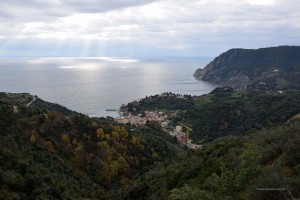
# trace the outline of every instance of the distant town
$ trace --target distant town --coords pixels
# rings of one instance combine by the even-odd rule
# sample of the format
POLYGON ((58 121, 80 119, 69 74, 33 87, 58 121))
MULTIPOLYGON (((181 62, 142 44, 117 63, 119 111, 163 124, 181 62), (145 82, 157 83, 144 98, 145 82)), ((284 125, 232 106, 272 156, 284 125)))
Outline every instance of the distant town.
MULTIPOLYGON (((198 149, 202 147, 202 145, 198 145, 191 142, 193 141, 189 138, 189 133, 192 129, 186 125, 182 123, 181 123, 176 126, 175 127, 170 125, 170 121, 168 119, 168 115, 163 112, 159 111, 145 110, 142 113, 135 115, 130 112, 127 111, 123 112, 119 112, 120 116, 113 119, 119 123, 125 124, 129 123, 137 126, 144 125, 148 122, 155 122, 159 123, 163 130, 167 132, 172 136, 176 137, 179 143, 185 145, 189 148, 194 149, 198 149), (183 126, 186 130, 186 132, 183 132, 183 126)), ((179 98, 181 99, 186 97, 180 95, 176 95, 173 97, 179 98)), ((167 93, 163 93, 159 96, 161 97, 165 97, 167 93)), ((139 100, 136 101, 140 101, 140 98, 139 100)))

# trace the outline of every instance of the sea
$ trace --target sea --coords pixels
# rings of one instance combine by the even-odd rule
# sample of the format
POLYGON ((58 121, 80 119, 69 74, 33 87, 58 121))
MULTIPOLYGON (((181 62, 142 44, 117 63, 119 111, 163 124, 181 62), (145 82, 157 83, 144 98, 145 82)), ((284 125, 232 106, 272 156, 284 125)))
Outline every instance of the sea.
POLYGON ((36 95, 44 100, 62 105, 72 110, 94 117, 118 116, 118 112, 106 111, 108 109, 119 109, 122 104, 126 104, 132 101, 149 96, 166 92, 170 92, 178 94, 201 95, 211 92, 216 86, 205 82, 196 80, 193 76, 193 74, 197 68, 202 68, 211 61, 211 58, 169 58, 144 59, 104 57, 82 57, 78 58, 70 57, 65 57, 61 58, 10 58, 0 59, 0 92, 7 92, 20 93, 27 92, 36 95))

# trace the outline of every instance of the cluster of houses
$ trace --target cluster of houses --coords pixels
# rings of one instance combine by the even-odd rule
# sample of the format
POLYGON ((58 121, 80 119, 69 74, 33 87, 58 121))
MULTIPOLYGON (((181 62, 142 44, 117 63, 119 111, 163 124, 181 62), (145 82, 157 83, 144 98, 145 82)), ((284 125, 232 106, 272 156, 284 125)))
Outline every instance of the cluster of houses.
POLYGON ((202 148, 202 145, 193 144, 191 139, 189 137, 188 133, 183 132, 182 127, 181 125, 177 126, 176 125, 175 129, 174 129, 170 131, 169 132, 170 135, 177 137, 178 142, 184 144, 188 146, 188 148, 193 149, 198 149, 202 148))
POLYGON ((115 122, 116 121, 120 123, 127 124, 125 123, 130 123, 135 125, 139 125, 146 124, 147 121, 152 121, 161 122, 165 121, 165 117, 162 112, 146 111, 144 111, 143 114, 140 114, 136 116, 131 114, 127 112, 122 114, 122 116, 120 117, 115 118, 115 122))
POLYGON ((132 114, 127 112, 123 113, 121 117, 119 117, 115 118, 115 122, 116 121, 123 124, 130 123, 134 125, 141 125, 146 124, 147 121, 152 121, 159 122, 164 130, 166 130, 171 135, 176 137, 179 143, 180 143, 184 144, 188 146, 188 148, 195 149, 201 148, 203 146, 201 145, 197 145, 192 143, 192 140, 188 137, 188 133, 183 132, 183 129, 181 125, 175 127, 169 126, 169 121, 166 120, 167 116, 164 116, 162 112, 146 111, 144 111, 143 114, 136 115, 132 115, 132 114))
POLYGON ((188 138, 188 136, 186 132, 185 134, 182 130, 182 126, 176 126, 175 129, 174 129, 170 131, 169 132, 170 135, 177 137, 179 143, 188 143, 192 141, 188 138))

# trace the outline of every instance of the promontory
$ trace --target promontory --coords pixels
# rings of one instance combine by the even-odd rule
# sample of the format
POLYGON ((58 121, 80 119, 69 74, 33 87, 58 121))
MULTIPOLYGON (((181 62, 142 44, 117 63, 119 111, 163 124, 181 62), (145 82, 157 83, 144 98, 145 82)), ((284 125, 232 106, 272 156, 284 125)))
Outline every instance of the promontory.
POLYGON ((220 55, 202 69, 197 69, 193 75, 198 79, 222 86, 226 86, 238 89, 255 88, 253 89, 275 90, 280 91, 290 89, 300 89, 300 46, 281 46, 277 47, 273 47, 256 49, 232 49, 220 55))

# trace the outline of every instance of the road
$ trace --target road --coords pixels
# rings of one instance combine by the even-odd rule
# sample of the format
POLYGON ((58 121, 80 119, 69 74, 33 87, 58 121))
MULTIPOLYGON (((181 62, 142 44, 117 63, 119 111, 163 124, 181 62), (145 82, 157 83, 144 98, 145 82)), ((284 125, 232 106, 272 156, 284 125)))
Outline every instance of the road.
POLYGON ((26 104, 26 107, 28 107, 36 100, 36 96, 33 96, 33 98, 30 102, 26 104))

